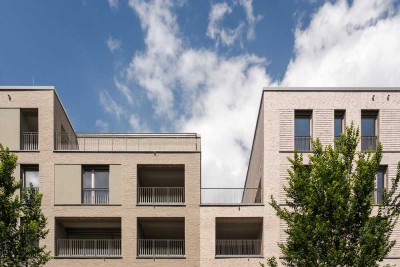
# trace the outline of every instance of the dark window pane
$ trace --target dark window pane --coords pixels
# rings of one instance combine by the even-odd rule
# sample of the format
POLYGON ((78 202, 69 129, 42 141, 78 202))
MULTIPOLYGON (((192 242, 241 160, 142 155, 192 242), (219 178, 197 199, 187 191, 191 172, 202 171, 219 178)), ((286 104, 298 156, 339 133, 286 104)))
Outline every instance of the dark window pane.
POLYGON ((308 117, 296 117, 295 120, 295 136, 310 136, 310 118, 308 117))
POLYGON ((364 136, 375 136, 375 118, 373 117, 363 117, 361 123, 361 135, 364 136))
POLYGON ((335 117, 334 122, 334 136, 336 137, 340 136, 340 135, 342 132, 343 121, 341 117, 335 117))
POLYGON ((385 174, 384 170, 379 170, 377 174, 377 180, 376 185, 377 189, 383 189, 384 187, 384 174, 385 174))
POLYGON ((106 170, 95 170, 95 188, 108 188, 109 186, 109 172, 106 170))
POLYGON ((83 175, 83 188, 92 188, 92 170, 84 170, 83 175))

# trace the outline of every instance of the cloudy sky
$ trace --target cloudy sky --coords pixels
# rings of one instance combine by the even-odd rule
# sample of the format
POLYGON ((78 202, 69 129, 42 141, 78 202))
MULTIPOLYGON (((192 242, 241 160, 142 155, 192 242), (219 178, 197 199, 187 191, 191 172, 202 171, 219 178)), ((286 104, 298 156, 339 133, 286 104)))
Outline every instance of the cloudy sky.
POLYGON ((262 88, 269 86, 400 86, 400 0, 343 0, 333 1, 305 0, 158 0, 151 1, 131 0, 59 0, 55 1, 37 0, 3 0, 0 4, 0 85, 54 85, 58 92, 77 131, 104 132, 196 132, 202 135, 202 165, 203 187, 216 186, 242 187, 246 172, 262 88))

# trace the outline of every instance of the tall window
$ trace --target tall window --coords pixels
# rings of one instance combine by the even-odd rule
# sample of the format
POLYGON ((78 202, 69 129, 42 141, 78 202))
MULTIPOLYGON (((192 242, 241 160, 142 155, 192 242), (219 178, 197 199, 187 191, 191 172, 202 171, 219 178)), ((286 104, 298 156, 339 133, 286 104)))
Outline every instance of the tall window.
POLYGON ((26 188, 30 186, 30 183, 37 191, 39 188, 39 166, 37 165, 31 165, 27 166, 22 166, 23 174, 23 178, 22 176, 23 182, 23 188, 26 188))
POLYGON ((310 111, 295 111, 295 121, 294 125, 295 143, 295 149, 298 151, 310 151, 311 145, 310 146, 311 138, 311 120, 312 112, 310 111))
POLYGON ((374 193, 374 203, 377 204, 381 204, 382 202, 383 190, 385 189, 386 183, 386 167, 380 167, 377 173, 376 177, 374 193))
POLYGON ((334 138, 336 139, 340 139, 340 134, 344 132, 344 119, 345 111, 343 110, 335 110, 334 115, 334 138))
POLYGON ((82 183, 83 191, 83 204, 109 204, 109 166, 88 166, 83 168, 83 179, 82 183))
POLYGON ((361 149, 364 150, 370 149, 372 150, 376 150, 377 140, 377 121, 378 113, 379 112, 375 111, 365 110, 367 111, 362 111, 361 124, 361 149))

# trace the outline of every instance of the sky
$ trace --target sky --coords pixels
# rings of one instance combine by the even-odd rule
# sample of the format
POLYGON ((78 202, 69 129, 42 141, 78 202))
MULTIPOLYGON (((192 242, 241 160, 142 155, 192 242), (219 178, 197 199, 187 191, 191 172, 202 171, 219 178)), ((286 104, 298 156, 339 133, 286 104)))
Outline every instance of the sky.
POLYGON ((202 187, 242 187, 245 179, 262 91, 263 87, 290 86, 338 86, 342 87, 363 86, 400 86, 400 0, 210 0, 59 0, 55 1, 35 0, 2 0, 0 4, 0 85, 54 85, 77 132, 196 132, 202 136, 202 187))

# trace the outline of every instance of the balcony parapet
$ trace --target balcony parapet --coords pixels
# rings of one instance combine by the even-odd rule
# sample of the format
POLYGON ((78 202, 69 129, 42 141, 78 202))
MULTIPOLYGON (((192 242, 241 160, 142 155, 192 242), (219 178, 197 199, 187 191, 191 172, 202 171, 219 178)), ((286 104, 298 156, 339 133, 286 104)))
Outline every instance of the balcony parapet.
POLYGON ((120 134, 116 133, 110 134, 86 133, 73 133, 55 132, 55 151, 75 151, 98 152, 164 152, 196 152, 201 151, 200 136, 194 133, 170 134, 120 134))

